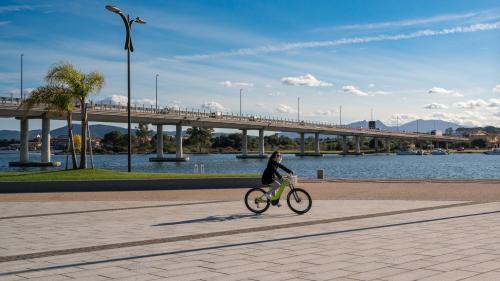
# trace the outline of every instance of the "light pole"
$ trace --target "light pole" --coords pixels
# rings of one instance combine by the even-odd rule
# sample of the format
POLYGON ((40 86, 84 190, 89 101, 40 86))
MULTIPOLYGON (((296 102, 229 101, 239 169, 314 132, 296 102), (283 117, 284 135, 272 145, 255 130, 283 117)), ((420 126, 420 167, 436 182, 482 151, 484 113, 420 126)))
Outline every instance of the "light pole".
POLYGON ((339 108, 339 124, 341 127, 342 123, 342 105, 340 105, 339 108))
POLYGON ((129 15, 125 16, 119 8, 115 6, 109 5, 105 5, 106 9, 110 11, 119 15, 125 24, 126 34, 125 46, 124 49, 127 50, 127 89, 128 93, 127 108, 128 137, 128 172, 131 172, 132 161, 131 158, 132 150, 131 121, 131 97, 130 74, 130 52, 134 51, 131 36, 131 28, 133 23, 143 24, 147 23, 142 19, 137 17, 131 21, 129 15))
POLYGON ((23 99, 23 58, 24 54, 22 53, 20 57, 21 72, 20 87, 20 95, 22 101, 23 99))
POLYGON ((239 94, 240 100, 239 109, 240 113, 239 116, 240 114, 240 119, 242 119, 242 93, 243 89, 241 87, 240 90, 239 94))
POLYGON ((299 123, 300 121, 300 97, 297 97, 297 119, 299 123))
POLYGON ((156 99, 155 104, 157 114, 158 112, 158 80, 159 74, 156 74, 156 78, 155 93, 156 99))

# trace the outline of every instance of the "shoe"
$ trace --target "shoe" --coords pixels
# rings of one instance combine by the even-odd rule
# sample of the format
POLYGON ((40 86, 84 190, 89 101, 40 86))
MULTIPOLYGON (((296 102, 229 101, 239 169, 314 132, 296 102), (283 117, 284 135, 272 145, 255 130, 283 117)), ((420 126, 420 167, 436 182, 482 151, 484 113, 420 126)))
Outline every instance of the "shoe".
POLYGON ((281 203, 280 205, 279 200, 272 200, 271 203, 273 206, 281 207, 281 203))

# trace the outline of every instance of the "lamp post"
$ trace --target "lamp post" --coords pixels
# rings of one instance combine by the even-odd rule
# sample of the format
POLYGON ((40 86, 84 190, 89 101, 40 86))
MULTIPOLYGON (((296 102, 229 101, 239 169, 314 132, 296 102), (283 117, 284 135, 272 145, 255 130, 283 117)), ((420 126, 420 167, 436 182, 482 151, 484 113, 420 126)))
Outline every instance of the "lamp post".
POLYGON ((156 98, 155 103, 156 107, 156 111, 158 114, 158 80, 159 74, 156 74, 156 80, 155 91, 156 95, 155 93, 156 98))
POLYGON ((300 121, 300 97, 297 97, 297 119, 299 123, 300 121))
POLYGON ((20 85, 20 95, 22 101, 23 99, 23 58, 24 54, 22 53, 20 57, 21 70, 20 85))
POLYGON ((127 112, 128 134, 128 172, 131 172, 131 161, 132 147, 131 124, 131 97, 130 74, 130 53, 134 51, 131 36, 131 28, 133 23, 143 24, 147 23, 142 19, 138 17, 131 20, 128 14, 125 16, 119 8, 115 6, 110 5, 106 5, 105 8, 111 12, 118 14, 124 22, 126 31, 126 36, 125 45, 124 49, 127 50, 127 89, 128 93, 127 98, 127 112))
POLYGON ((239 116, 240 114, 240 119, 242 119, 242 93, 243 89, 241 88, 240 87, 239 97, 240 95, 240 100, 239 109, 240 113, 239 116))

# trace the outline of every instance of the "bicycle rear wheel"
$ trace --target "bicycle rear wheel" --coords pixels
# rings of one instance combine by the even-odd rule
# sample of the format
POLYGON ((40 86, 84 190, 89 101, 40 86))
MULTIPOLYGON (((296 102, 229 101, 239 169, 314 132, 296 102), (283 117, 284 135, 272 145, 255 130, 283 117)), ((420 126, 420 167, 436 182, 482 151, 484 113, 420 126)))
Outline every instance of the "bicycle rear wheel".
POLYGON ((299 214, 303 214, 308 212, 312 206, 312 200, 309 194, 304 190, 300 188, 295 188, 289 192, 287 196, 287 203, 290 209, 296 213, 299 214))
POLYGON ((266 191, 261 188, 252 188, 246 193, 245 198, 245 204, 248 209, 254 213, 259 214, 264 212, 269 208, 270 204, 270 202, 265 195, 266 191))

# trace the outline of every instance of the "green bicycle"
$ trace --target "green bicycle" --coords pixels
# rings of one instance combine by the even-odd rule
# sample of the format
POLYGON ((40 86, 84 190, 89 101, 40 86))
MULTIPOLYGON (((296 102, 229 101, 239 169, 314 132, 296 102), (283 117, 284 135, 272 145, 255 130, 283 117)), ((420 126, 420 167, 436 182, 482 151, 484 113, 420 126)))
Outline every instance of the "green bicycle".
POLYGON ((287 204, 292 211, 298 214, 306 214, 311 208, 312 204, 312 200, 309 194, 303 189, 295 187, 297 183, 297 176, 291 175, 290 176, 286 176, 273 196, 269 199, 266 195, 266 191, 262 188, 253 188, 248 191, 245 196, 245 204, 248 209, 254 213, 259 214, 265 212, 269 208, 271 203, 278 202, 286 186, 289 186, 290 190, 288 193, 286 198, 287 204))

